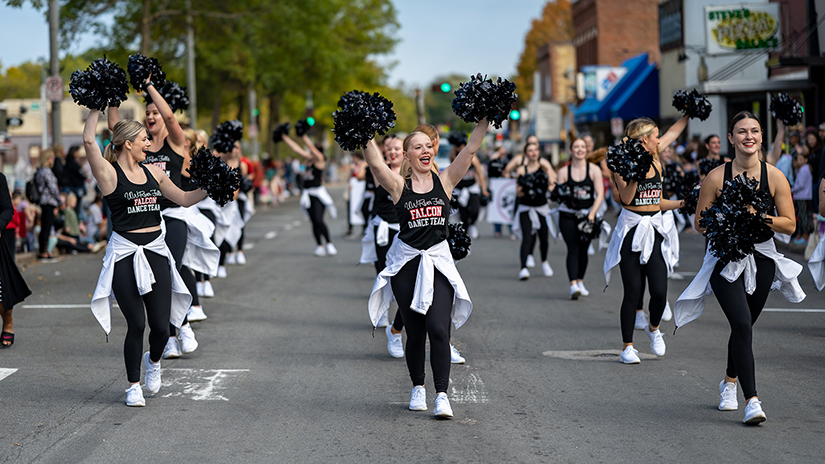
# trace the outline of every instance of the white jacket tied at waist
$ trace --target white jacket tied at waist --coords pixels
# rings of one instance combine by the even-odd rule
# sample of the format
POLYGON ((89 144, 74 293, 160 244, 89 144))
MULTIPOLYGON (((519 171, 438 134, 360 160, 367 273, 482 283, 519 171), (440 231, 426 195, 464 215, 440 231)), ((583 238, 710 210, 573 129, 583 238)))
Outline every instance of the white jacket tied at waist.
POLYGON ((217 276, 220 254, 219 248, 213 243, 211 239, 216 227, 212 222, 195 207, 178 207, 165 209, 161 212, 162 216, 180 220, 187 224, 187 241, 181 264, 195 271, 212 276, 217 276))
POLYGON ((399 231, 400 227, 398 223, 388 223, 379 216, 374 216, 369 227, 366 228, 366 232, 361 242, 362 246, 362 252, 360 262, 364 264, 368 263, 372 263, 378 260, 377 254, 376 245, 385 246, 389 243, 389 229, 399 231), (374 230, 373 226, 377 226, 377 234, 374 230))
POLYGON ((666 227, 661 211, 653 215, 642 215, 626 209, 622 209, 615 227, 605 256, 604 271, 606 284, 609 285, 612 269, 621 262, 621 249, 626 236, 632 228, 636 227, 632 242, 631 251, 640 253, 640 264, 647 264, 652 254, 655 243, 655 236, 656 232, 663 236, 663 240, 660 251, 667 266, 668 277, 671 275, 678 256, 674 256, 672 248, 674 237, 677 233, 675 227, 666 227))
MULTIPOLYGON (((709 247, 707 248, 702 267, 690 284, 679 297, 674 308, 674 317, 676 326, 680 327, 698 318, 703 312, 705 304, 705 296, 713 292, 710 283, 710 279, 718 262, 718 258, 711 253, 709 247)), ((779 290, 787 300, 793 303, 800 303, 806 296, 799 284, 797 278, 802 271, 803 266, 787 258, 776 250, 774 239, 765 242, 756 244, 754 249, 776 263, 771 290, 779 290)), ((719 274, 731 283, 744 274, 744 283, 747 294, 751 294, 755 291, 757 269, 754 256, 752 254, 740 260, 728 263, 719 274)))
POLYGON ((333 219, 337 218, 337 211, 332 198, 325 187, 322 185, 317 187, 305 188, 302 193, 299 201, 300 205, 304 210, 308 210, 311 204, 310 196, 313 196, 317 198, 328 208, 330 215, 333 219))
POLYGON ((821 238, 812 255, 808 263, 809 269, 813 277, 817 290, 822 291, 825 286, 825 237, 821 238))
POLYGON ((165 242, 165 238, 162 233, 153 241, 143 246, 138 245, 113 232, 107 247, 97 285, 91 301, 91 310, 107 335, 111 330, 111 314, 113 294, 112 285, 115 263, 134 254, 133 264, 137 287, 140 295, 144 295, 152 291, 152 287, 156 280, 150 265, 145 255, 146 250, 156 253, 167 258, 169 263, 172 287, 172 295, 170 321, 175 327, 180 327, 191 304, 192 298, 176 268, 174 259, 165 242))
POLYGON ((390 281, 391 277, 397 274, 404 266, 408 262, 420 255, 421 259, 418 268, 411 309, 421 314, 426 314, 432 304, 434 291, 433 285, 436 268, 449 280, 454 290, 451 318, 456 330, 465 323, 472 310, 472 303, 463 281, 455 266, 447 241, 445 240, 425 250, 414 249, 396 237, 387 255, 387 267, 376 277, 369 301, 369 312, 373 326, 377 326, 378 322, 386 313, 394 297, 390 281))

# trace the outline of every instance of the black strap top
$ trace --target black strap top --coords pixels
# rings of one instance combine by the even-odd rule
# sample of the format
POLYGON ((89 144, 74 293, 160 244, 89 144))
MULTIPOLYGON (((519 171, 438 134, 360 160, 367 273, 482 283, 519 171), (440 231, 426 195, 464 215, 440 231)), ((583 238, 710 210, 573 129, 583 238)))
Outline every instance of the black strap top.
POLYGON ((547 204, 547 193, 549 185, 549 179, 546 173, 543 169, 539 168, 537 171, 520 175, 517 180, 517 185, 521 188, 522 196, 518 198, 518 203, 527 206, 531 206, 535 207, 547 204))
POLYGON ((460 189, 470 187, 476 183, 475 172, 476 172, 475 167, 471 166, 459 182, 457 183, 456 188, 460 189))
POLYGON ((375 191, 375 197, 372 214, 391 224, 398 223, 398 217, 395 204, 393 203, 391 194, 385 189, 381 185, 377 185, 375 191))
POLYGON ((655 164, 652 165, 655 173, 652 178, 648 178, 637 184, 637 188, 633 198, 629 204, 621 203, 625 206, 632 206, 636 207, 641 206, 656 205, 660 204, 662 192, 662 180, 661 175, 655 164))
POLYGON ((376 191, 376 183, 373 175, 370 168, 366 166, 365 173, 365 191, 376 191))
POLYGON ((586 164, 586 175, 584 180, 575 182, 572 178, 572 167, 568 164, 567 180, 566 184, 570 187, 571 194, 568 206, 572 209, 577 210, 588 209, 593 206, 595 199, 595 187, 590 175, 590 163, 586 164))
MULTIPOLYGON (((184 158, 173 150, 169 144, 168 137, 164 139, 163 145, 159 151, 155 152, 145 151, 146 157, 143 164, 152 164, 158 167, 166 173, 167 177, 179 188, 183 188, 182 177, 182 173, 184 158)), ((160 205, 162 209, 178 207, 178 205, 166 198, 161 198, 160 205)))
POLYGON ((412 189, 411 180, 407 179, 400 200, 395 204, 400 230, 398 236, 404 243, 418 250, 425 250, 447 239, 448 235, 447 220, 450 214, 449 197, 445 191, 438 176, 432 172, 433 189, 429 192, 423 193, 415 193, 412 189))
POLYGON ((147 179, 145 183, 141 185, 134 184, 128 179, 117 162, 113 163, 117 177, 117 186, 113 192, 105 196, 108 205, 111 211, 112 230, 120 233, 160 225, 161 220, 159 200, 163 198, 157 181, 145 166, 141 166, 147 179))
MULTIPOLYGON (((765 162, 761 160, 760 165, 760 175, 759 188, 770 193, 770 189, 768 175, 767 166, 765 162)), ((731 181, 733 177, 732 172, 732 163, 728 161, 725 165, 724 177, 724 181, 731 181)), ((775 213, 775 204, 772 194, 768 209, 765 213, 775 213)))
POLYGON ((319 169, 313 165, 309 166, 309 169, 305 170, 302 175, 303 183, 303 188, 309 188, 318 187, 322 185, 323 175, 323 170, 319 169))

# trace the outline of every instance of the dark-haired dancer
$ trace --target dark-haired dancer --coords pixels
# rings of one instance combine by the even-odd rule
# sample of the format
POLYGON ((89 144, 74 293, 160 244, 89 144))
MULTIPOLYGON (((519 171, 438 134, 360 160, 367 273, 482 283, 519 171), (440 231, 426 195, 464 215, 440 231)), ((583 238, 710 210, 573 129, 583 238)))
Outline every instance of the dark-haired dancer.
POLYGON ((308 149, 303 149, 286 134, 282 134, 282 140, 297 154, 304 158, 307 164, 307 170, 302 174, 303 184, 303 191, 300 201, 301 206, 307 213, 312 223, 313 232, 317 245, 315 252, 315 256, 336 255, 338 251, 331 240, 327 226, 323 219, 324 211, 328 210, 332 218, 337 218, 337 212, 333 200, 323 184, 324 171, 326 167, 326 157, 312 142, 306 134, 302 138, 308 149), (322 239, 327 243, 324 247, 322 239))
POLYGON ((114 125, 112 143, 107 146, 105 156, 101 154, 95 138, 99 110, 92 110, 87 118, 83 138, 88 160, 94 176, 111 209, 112 235, 107 247, 102 270, 91 303, 93 313, 107 334, 111 331, 111 296, 114 295, 126 320, 128 329, 124 345, 124 356, 129 386, 126 402, 128 406, 144 406, 145 402, 139 382, 141 358, 146 368, 145 383, 150 394, 159 391, 161 384, 161 371, 160 360, 169 336, 169 324, 181 326, 191 303, 192 298, 178 272, 174 257, 164 239, 161 228, 160 201, 164 197, 182 206, 191 206, 207 195, 201 189, 185 192, 177 187, 162 170, 153 165, 144 163, 146 152, 151 146, 145 127, 136 121, 124 120, 114 125), (141 356, 146 319, 150 326, 149 338, 150 350, 141 356))
POLYGON ((605 280, 609 286, 612 268, 618 265, 621 272, 624 292, 620 315, 623 346, 620 362, 630 364, 638 364, 640 360, 633 345, 633 333, 637 308, 642 291, 643 281, 647 279, 650 298, 649 305, 650 319, 646 332, 650 339, 651 349, 656 356, 664 356, 666 349, 662 334, 658 328, 667 303, 667 279, 674 266, 671 245, 676 228, 666 226, 661 212, 683 207, 683 202, 663 199, 662 168, 659 158, 659 152, 674 141, 686 127, 688 116, 683 116, 660 139, 658 127, 651 119, 643 118, 633 120, 626 127, 626 138, 637 139, 653 158, 653 163, 643 182, 625 182, 622 177, 614 173, 612 177, 617 190, 622 209, 607 249, 604 265, 605 280))
POLYGON ((472 309, 472 303, 455 265, 447 242, 450 193, 466 172, 486 133, 488 123, 485 118, 475 128, 466 147, 451 165, 438 174, 433 171, 433 162, 435 155, 430 137, 422 132, 413 132, 404 140, 404 158, 410 169, 402 168, 403 177, 386 166, 375 143, 371 142, 365 150, 365 156, 377 180, 391 195, 398 215, 400 231, 388 253, 387 266, 376 278, 369 302, 371 320, 376 324, 387 310, 393 297, 397 300, 407 332, 406 359, 413 386, 409 408, 418 411, 428 410, 424 385, 426 339, 430 339, 430 357, 436 391, 435 412, 436 417, 451 418, 453 414, 446 392, 449 383, 450 361, 450 321, 458 328, 467 320, 472 309))
MULTIPOLYGON (((725 411, 738 410, 737 381, 741 385, 746 402, 744 424, 757 424, 767 420, 757 396, 752 342, 753 327, 763 308, 772 287, 777 287, 788 300, 795 303, 802 301, 805 295, 796 279, 803 267, 776 251, 773 237, 756 245, 754 253, 739 261, 727 263, 720 262, 708 247, 701 270, 675 303, 675 315, 677 326, 682 326, 700 316, 704 309, 705 295, 713 291, 731 327, 725 376, 719 385, 721 399, 718 409, 725 411)), ((788 234, 795 229, 794 211, 789 184, 780 170, 760 160, 763 134, 760 122, 752 113, 745 111, 737 114, 731 122, 727 138, 734 148, 734 159, 710 172, 702 184, 694 227, 703 232, 699 222, 702 214, 719 196, 725 187, 724 182, 743 173, 759 181, 759 189, 770 192, 772 203, 766 211, 755 211, 773 231, 788 234)))

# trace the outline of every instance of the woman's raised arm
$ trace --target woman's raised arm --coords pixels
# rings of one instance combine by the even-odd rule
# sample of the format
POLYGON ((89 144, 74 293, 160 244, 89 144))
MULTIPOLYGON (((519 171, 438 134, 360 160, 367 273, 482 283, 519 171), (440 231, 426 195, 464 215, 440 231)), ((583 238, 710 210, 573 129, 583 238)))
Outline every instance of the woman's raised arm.
POLYGON ((446 191, 451 192, 457 183, 461 180, 468 170, 476 153, 480 147, 486 134, 489 124, 488 120, 484 118, 477 124, 470 137, 467 144, 459 153, 454 160, 439 176, 446 191))
MULTIPOLYGON (((114 191, 117 185, 117 179, 116 172, 111 163, 104 158, 97 143, 95 137, 99 114, 99 110, 92 110, 88 116, 84 127, 83 136, 84 147, 91 170, 103 195, 107 195, 114 191)), ((109 108, 110 111, 117 108, 109 108)))

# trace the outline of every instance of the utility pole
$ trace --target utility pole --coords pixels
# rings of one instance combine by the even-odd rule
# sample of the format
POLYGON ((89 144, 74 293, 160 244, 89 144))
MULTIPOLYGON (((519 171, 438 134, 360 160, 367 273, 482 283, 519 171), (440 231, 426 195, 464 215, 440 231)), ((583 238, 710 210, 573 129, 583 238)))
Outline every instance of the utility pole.
POLYGON ((47 74, 45 60, 41 57, 38 61, 41 66, 41 72, 40 99, 41 121, 41 151, 48 148, 48 116, 46 92, 46 84, 47 74))
POLYGON ((420 88, 417 87, 415 90, 415 98, 417 111, 418 121, 418 125, 425 124, 424 105, 424 101, 423 94, 420 88))
MULTIPOLYGON (((59 17, 59 5, 57 0, 49 0, 49 22, 50 44, 50 75, 59 77, 60 73, 59 48, 58 43, 59 17)), ((52 101, 52 141, 54 145, 62 144, 61 101, 52 101)))
POLYGON ((249 110, 249 126, 246 134, 251 138, 250 145, 250 153, 254 159, 258 159, 259 155, 260 147, 258 139, 259 131, 258 120, 257 93, 254 86, 251 82, 248 88, 249 110))
POLYGON ((186 8, 187 52, 187 63, 186 67, 187 73, 187 86, 189 101, 189 107, 188 111, 190 120, 190 127, 197 131, 197 101, 196 82, 195 59, 194 36, 193 18, 191 8, 191 0, 186 0, 185 4, 186 8))

